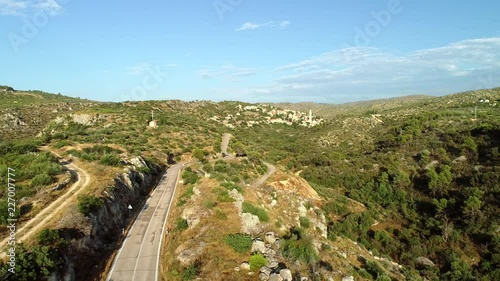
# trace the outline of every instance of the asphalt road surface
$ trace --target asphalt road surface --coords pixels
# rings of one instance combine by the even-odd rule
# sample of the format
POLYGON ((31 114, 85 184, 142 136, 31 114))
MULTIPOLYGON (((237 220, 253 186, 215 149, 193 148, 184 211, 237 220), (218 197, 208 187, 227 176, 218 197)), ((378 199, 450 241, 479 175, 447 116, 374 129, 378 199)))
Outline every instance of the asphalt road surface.
POLYGON ((159 275, 158 271, 161 245, 165 225, 174 195, 179 172, 184 164, 181 163, 171 166, 163 176, 128 233, 126 238, 114 261, 107 280, 112 281, 124 281, 128 280, 139 281, 157 281, 159 275))

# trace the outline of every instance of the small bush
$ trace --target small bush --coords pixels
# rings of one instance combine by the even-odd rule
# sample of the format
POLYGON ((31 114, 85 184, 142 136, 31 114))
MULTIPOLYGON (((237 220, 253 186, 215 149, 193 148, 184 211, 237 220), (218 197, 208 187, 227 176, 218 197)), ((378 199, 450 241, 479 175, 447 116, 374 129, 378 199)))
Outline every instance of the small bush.
POLYGON ((212 191, 216 194, 217 194, 217 201, 225 203, 234 202, 234 199, 230 196, 228 191, 224 189, 219 187, 220 188, 216 188, 212 191))
POLYGON ((317 262, 319 258, 315 251, 315 249, 311 239, 306 237, 299 237, 295 236, 291 238, 283 240, 280 246, 282 252, 284 256, 292 259, 301 261, 307 264, 311 265, 317 262))
POLYGON ((260 253, 253 255, 249 258, 250 270, 252 271, 256 271, 260 269, 262 267, 266 265, 267 265, 267 261, 265 257, 260 253))
POLYGON ((186 168, 182 176, 183 179, 185 184, 195 184, 200 180, 200 176, 198 176, 198 174, 192 171, 193 170, 189 167, 187 168, 186 168))
POLYGON ((103 205, 104 201, 102 198, 97 197, 93 195, 83 195, 78 197, 78 208, 81 213, 87 216, 98 209, 103 205))
POLYGON ((240 193, 243 193, 243 191, 242 187, 238 185, 231 182, 225 182, 220 185, 226 188, 226 189, 230 191, 230 190, 235 189, 240 193))
POLYGON ((187 281, 195 279, 198 276, 199 272, 198 266, 196 264, 192 264, 183 270, 182 275, 182 277, 181 277, 183 281, 187 281))
POLYGON ((249 251, 250 251, 252 244, 252 237, 248 235, 240 234, 232 234, 225 237, 224 242, 233 248, 236 252, 241 253, 245 253, 249 251))
POLYGON ((68 140, 61 140, 57 142, 53 145, 53 146, 58 149, 63 147, 65 146, 69 146, 73 144, 73 142, 68 140))
POLYGON ((211 200, 206 200, 203 202, 203 206, 208 209, 210 209, 214 208, 217 204, 217 203, 211 200))
POLYGON ((269 220, 269 216, 267 212, 264 208, 256 206, 248 202, 243 202, 242 211, 246 213, 250 213, 257 216, 261 222, 268 222, 269 220))
POLYGON ((60 236, 59 230, 51 229, 45 229, 41 231, 40 232, 37 237, 38 243, 41 245, 54 245, 58 244, 62 242, 62 238, 60 236))
POLYGON ((176 229, 180 231, 182 231, 188 229, 189 226, 187 220, 185 219, 179 218, 176 223, 176 229))
POLYGON ((141 166, 141 167, 136 168, 137 171, 141 173, 147 174, 151 174, 151 172, 152 172, 150 168, 148 167, 141 166))
POLYGON ((310 226, 310 222, 309 218, 301 216, 299 219, 300 225, 301 227, 305 228, 309 228, 310 226))
POLYGON ((112 154, 105 154, 105 155, 101 157, 100 162, 102 164, 110 166, 119 166, 121 162, 121 160, 119 156, 112 154))
POLYGON ((48 174, 44 173, 43 174, 39 174, 32 178, 31 185, 34 186, 44 186, 50 184, 52 181, 52 179, 48 174))

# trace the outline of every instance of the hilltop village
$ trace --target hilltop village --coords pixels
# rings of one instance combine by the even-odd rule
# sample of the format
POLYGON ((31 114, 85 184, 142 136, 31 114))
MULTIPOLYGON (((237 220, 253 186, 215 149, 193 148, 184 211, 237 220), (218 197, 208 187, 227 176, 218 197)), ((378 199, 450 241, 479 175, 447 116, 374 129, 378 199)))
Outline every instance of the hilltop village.
POLYGON ((319 125, 324 122, 324 119, 313 115, 311 109, 308 114, 300 111, 285 109, 278 109, 270 105, 262 104, 264 105, 252 105, 242 106, 241 104, 237 106, 237 114, 228 114, 224 117, 218 116, 214 116, 209 119, 221 123, 229 128, 234 128, 237 126, 245 125, 249 127, 260 124, 276 124, 297 125, 305 127, 313 127, 319 125), (252 117, 249 121, 245 116, 252 117))

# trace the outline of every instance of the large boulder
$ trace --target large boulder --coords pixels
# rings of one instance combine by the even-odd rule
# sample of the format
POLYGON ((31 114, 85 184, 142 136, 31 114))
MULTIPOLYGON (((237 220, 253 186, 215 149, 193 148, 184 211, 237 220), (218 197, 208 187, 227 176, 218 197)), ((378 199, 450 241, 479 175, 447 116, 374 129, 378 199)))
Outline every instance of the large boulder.
POLYGON ((270 244, 272 245, 273 244, 276 242, 276 237, 274 232, 267 232, 265 235, 265 241, 270 244))
POLYGON ((289 269, 283 269, 281 270, 280 271, 280 275, 283 279, 285 281, 292 281, 293 278, 292 273, 289 269))
POLYGON ((263 241, 255 240, 252 245, 251 252, 256 252, 265 253, 266 251, 266 247, 264 242, 263 241))
POLYGON ((270 275, 268 280, 271 281, 284 281, 284 280, 280 274, 274 273, 270 275))
POLYGON ((250 271, 248 270, 250 270, 250 266, 249 262, 244 262, 238 267, 242 270, 250 271))
POLYGON ((415 261, 417 264, 426 267, 435 267, 436 265, 429 259, 425 257, 421 256, 420 256, 416 258, 415 261))
POLYGON ((260 230, 260 226, 259 228, 260 221, 258 217, 252 214, 248 213, 242 213, 241 218, 241 232, 247 234, 251 234, 258 233, 260 230))

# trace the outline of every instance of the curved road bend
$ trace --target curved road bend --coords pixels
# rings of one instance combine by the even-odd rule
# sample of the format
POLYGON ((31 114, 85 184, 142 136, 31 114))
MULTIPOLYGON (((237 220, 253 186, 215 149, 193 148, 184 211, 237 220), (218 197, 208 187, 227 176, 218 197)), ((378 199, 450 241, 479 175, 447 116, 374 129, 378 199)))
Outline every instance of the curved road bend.
MULTIPOLYGON (((257 186, 263 185, 268 178, 273 174, 275 173, 276 169, 276 167, 270 163, 264 162, 268 169, 267 173, 265 174, 260 178, 252 185, 257 186)), ((229 142, 232 136, 231 134, 227 133, 226 132, 223 136, 221 144, 221 150, 223 154, 223 155, 227 155, 223 158, 230 159, 235 157, 232 155, 228 155, 227 150, 229 142)))
POLYGON ((159 184, 150 196, 146 204, 129 231, 127 237, 123 243, 121 248, 115 258, 107 279, 109 281, 154 281, 158 280, 159 261, 162 238, 165 230, 165 226, 174 196, 179 173, 183 166, 183 162, 170 167, 160 180, 159 184))
MULTIPOLYGON (((77 174, 77 180, 69 187, 65 193, 44 208, 37 214, 18 229, 17 232, 16 242, 19 243, 25 240, 40 230, 54 217, 54 214, 58 213, 72 202, 72 198, 76 198, 80 193, 84 191, 91 181, 90 175, 84 170, 73 163, 71 163, 60 155, 46 147, 40 147, 41 150, 49 151, 61 159, 59 160, 66 169, 77 174)), ((7 244, 9 237, 7 237, 0 242, 0 248, 3 249, 7 244)), ((0 258, 6 257, 6 252, 1 252, 0 258)))

